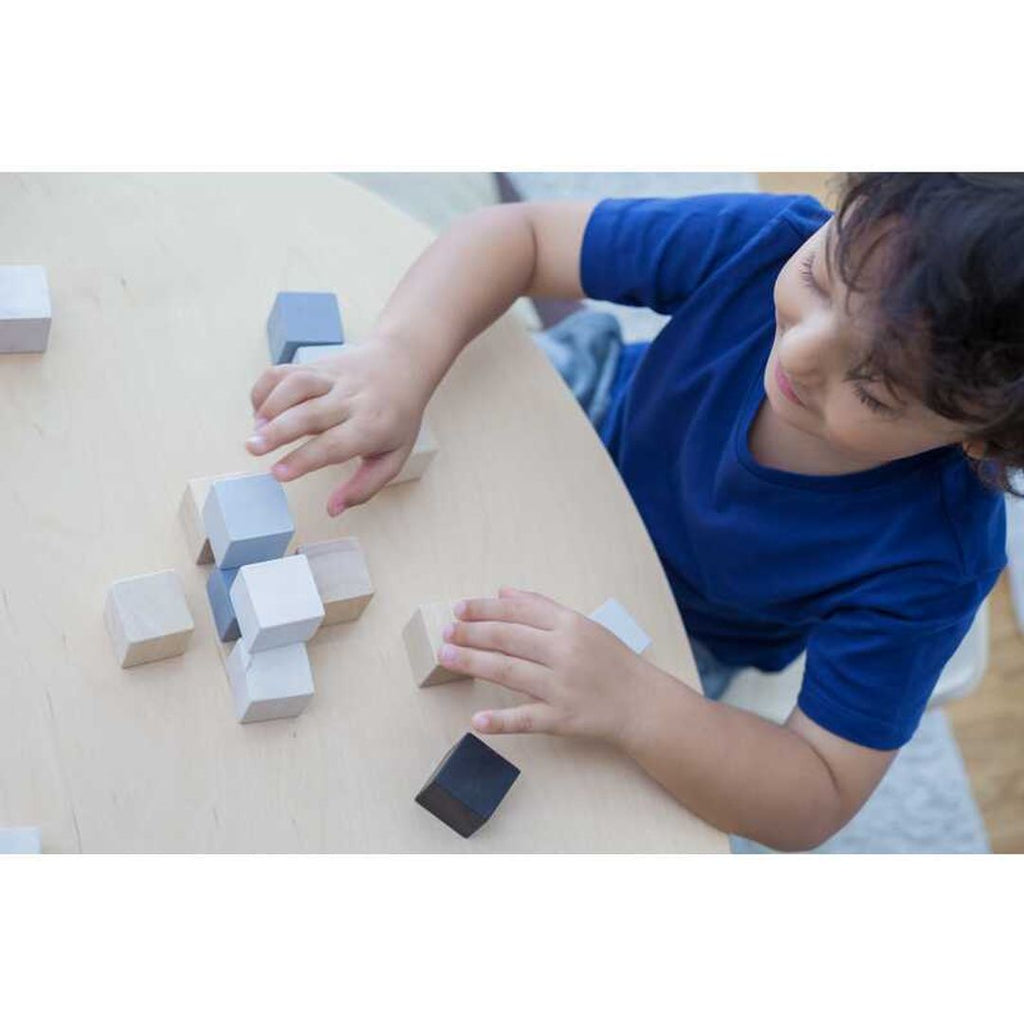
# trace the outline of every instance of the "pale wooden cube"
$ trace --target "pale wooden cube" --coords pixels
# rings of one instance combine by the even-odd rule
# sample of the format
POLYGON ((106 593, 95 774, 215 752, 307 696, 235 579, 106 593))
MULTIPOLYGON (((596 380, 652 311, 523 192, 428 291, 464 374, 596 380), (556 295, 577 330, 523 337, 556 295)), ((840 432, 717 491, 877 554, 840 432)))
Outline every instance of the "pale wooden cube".
POLYGON ((0 266, 0 353, 33 352, 44 352, 47 347, 52 315, 50 299, 45 270, 42 266, 0 266))
POLYGON ((366 559, 362 547, 357 538, 343 538, 298 546, 297 552, 307 557, 325 613, 323 625, 351 622, 360 616, 374 595, 374 590, 366 559))
POLYGON ((308 706, 315 693, 311 668, 305 644, 300 643, 257 652, 249 650, 244 641, 238 641, 227 659, 227 671, 231 685, 236 719, 243 724, 297 716, 308 706))
POLYGON ((185 651, 194 628, 181 581, 174 571, 169 570, 116 581, 109 589, 104 617, 119 664, 126 668, 179 655, 185 651))
POLYGON ((41 854, 41 834, 39 829, 35 827, 0 827, 0 854, 41 854))
POLYGON ((622 604, 612 598, 610 598, 590 614, 589 618, 598 623, 608 630, 635 653, 642 654, 651 643, 651 639, 636 622, 622 604))
POLYGON ((203 508, 212 483, 221 480, 263 475, 260 473, 236 472, 232 473, 189 479, 179 509, 179 519, 186 537, 190 556, 196 564, 211 564, 214 560, 206 529, 203 520, 203 508))
POLYGON ((230 590, 230 598, 236 614, 242 638, 248 650, 255 653, 279 647, 303 643, 311 638, 323 622, 325 610, 317 589, 308 558, 303 553, 288 557, 241 566, 230 590))
POLYGON ((419 606, 403 630, 403 637, 414 679, 418 686, 423 687, 469 678, 461 673, 454 672, 439 663, 437 653, 443 642, 443 629, 455 619, 451 604, 446 603, 433 603, 419 606))
POLYGON ((389 483, 396 484, 417 479, 421 477, 439 450, 438 442, 428 426, 424 421, 418 434, 411 453, 401 471, 389 483))

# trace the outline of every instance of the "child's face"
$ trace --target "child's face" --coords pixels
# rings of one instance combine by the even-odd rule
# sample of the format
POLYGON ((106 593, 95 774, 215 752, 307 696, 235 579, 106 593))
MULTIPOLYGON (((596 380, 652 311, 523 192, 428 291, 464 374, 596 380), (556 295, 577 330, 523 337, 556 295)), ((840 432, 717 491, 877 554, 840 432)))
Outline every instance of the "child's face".
POLYGON ((837 454, 837 472, 866 468, 963 440, 964 426, 938 416, 911 396, 891 393, 881 382, 859 377, 856 372, 868 349, 864 325, 868 299, 861 292, 851 294, 837 274, 831 274, 825 258, 827 246, 835 244, 831 219, 792 256, 778 275, 774 290, 777 325, 776 337, 765 373, 765 390, 773 412, 790 425, 825 442, 837 454))

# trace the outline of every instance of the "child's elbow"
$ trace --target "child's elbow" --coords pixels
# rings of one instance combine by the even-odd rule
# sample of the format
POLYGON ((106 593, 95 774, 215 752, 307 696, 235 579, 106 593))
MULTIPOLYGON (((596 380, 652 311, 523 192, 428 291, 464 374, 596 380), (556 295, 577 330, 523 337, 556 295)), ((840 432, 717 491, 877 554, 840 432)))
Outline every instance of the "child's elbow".
POLYGON ((845 823, 847 816, 842 815, 836 806, 820 806, 814 810, 796 815, 790 821, 777 823, 768 832, 764 837, 756 840, 780 852, 793 853, 809 852, 821 846, 839 831, 845 823))

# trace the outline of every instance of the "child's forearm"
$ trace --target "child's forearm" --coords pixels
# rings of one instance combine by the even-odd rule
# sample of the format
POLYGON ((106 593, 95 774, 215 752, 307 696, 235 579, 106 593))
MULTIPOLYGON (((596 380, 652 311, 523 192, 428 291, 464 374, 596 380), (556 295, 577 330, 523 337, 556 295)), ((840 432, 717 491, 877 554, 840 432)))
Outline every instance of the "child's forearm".
POLYGON ((528 292, 536 268, 536 243, 530 220, 519 205, 486 208, 462 219, 438 239, 420 257, 403 278, 380 315, 374 333, 382 341, 414 351, 428 394, 435 388, 464 346, 505 312, 516 299, 528 292))
POLYGON ((708 700, 666 674, 654 669, 642 706, 622 741, 625 751, 649 774, 685 806, 706 821, 727 832, 747 837, 781 850, 808 849, 821 843, 842 825, 842 802, 828 765, 808 742, 796 733, 747 712, 708 700))

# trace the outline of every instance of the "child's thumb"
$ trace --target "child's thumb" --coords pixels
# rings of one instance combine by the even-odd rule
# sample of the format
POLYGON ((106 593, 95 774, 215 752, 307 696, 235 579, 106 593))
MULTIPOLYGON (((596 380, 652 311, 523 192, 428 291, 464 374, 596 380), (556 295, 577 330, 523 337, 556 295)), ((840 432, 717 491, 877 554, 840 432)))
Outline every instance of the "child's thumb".
POLYGON ((397 449, 384 455, 364 457, 359 467, 349 478, 333 491, 328 500, 328 515, 339 516, 345 509, 365 503, 387 484, 400 470, 407 454, 406 449, 397 449))

